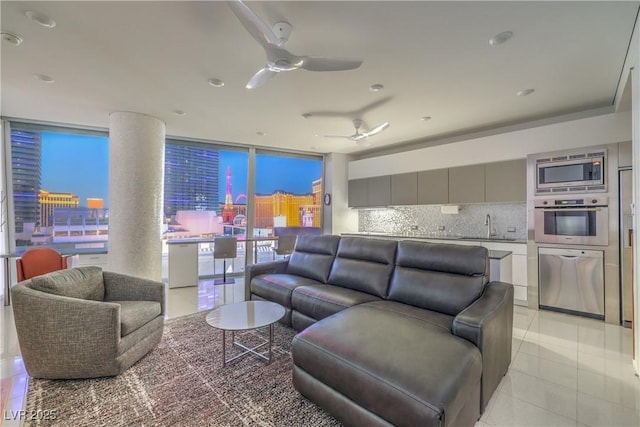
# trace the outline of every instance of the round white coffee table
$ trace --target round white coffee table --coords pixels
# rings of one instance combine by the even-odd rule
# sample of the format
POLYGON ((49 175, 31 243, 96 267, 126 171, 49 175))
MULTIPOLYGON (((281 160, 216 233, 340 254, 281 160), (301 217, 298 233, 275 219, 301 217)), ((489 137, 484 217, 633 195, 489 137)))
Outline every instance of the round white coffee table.
POLYGON ((273 325, 285 315, 285 308, 276 303, 264 301, 245 301, 232 304, 224 305, 214 309, 206 316, 206 322, 214 328, 222 330, 223 334, 223 341, 222 345, 223 357, 223 368, 228 363, 233 361, 247 354, 252 354, 270 363, 272 357, 273 325), (269 338, 260 344, 251 348, 235 340, 235 332, 269 327, 269 338), (226 354, 226 331, 232 332, 232 345, 245 351, 227 359, 226 354), (268 355, 257 351, 257 350, 268 344, 268 355))

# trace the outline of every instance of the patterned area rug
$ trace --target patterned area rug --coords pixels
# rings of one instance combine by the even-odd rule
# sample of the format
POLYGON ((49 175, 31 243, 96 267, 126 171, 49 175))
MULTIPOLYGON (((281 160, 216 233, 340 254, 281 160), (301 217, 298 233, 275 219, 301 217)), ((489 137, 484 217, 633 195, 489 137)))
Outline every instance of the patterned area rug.
MULTIPOLYGON (((158 347, 123 374, 117 377, 88 380, 48 380, 30 379, 26 407, 28 414, 55 410, 57 415, 54 421, 30 421, 24 425, 95 426, 129 426, 133 425, 156 426, 250 426, 340 426, 338 422, 318 407, 301 396, 293 387, 291 378, 292 366, 290 343, 296 332, 279 324, 275 326, 273 356, 271 364, 249 355, 222 368, 222 332, 211 327, 205 321, 206 312, 166 321, 163 338, 158 347)), ((250 342, 267 333, 263 330, 246 332, 241 339, 250 342)))

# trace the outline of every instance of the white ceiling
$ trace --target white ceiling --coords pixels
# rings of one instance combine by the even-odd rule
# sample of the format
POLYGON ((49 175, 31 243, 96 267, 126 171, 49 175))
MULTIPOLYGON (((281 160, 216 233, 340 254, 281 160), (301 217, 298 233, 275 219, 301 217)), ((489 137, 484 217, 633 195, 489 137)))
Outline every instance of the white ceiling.
POLYGON ((243 27, 225 2, 157 1, 69 1, 19 2, 1 1, 1 30, 15 33, 25 40, 20 46, 1 43, 1 115, 9 117, 106 128, 111 111, 134 111, 155 116, 166 122, 168 135, 275 147, 314 152, 354 153, 365 149, 348 140, 322 138, 315 134, 353 134, 352 118, 362 118, 366 129, 388 120, 390 128, 370 139, 373 148, 428 139, 613 105, 639 2, 519 2, 342 1, 246 2, 266 22, 288 21, 295 27, 286 47, 295 54, 363 58, 363 65, 354 71, 312 72, 300 70, 282 73, 259 89, 249 90, 243 88, 250 77, 265 64, 264 51, 243 27), (51 29, 36 25, 23 14, 29 10, 46 13, 58 24, 51 29), (507 29, 515 34, 509 42, 492 48, 487 39, 507 29), (33 78, 36 72, 54 77, 55 83, 44 83, 33 78), (208 78, 221 78, 226 86, 217 89, 207 84, 208 78), (533 87, 536 92, 523 98, 515 95, 517 91, 533 87), (378 94, 367 90, 375 82, 386 87, 378 94), (183 110, 187 115, 177 116, 172 111, 183 110), (317 113, 305 120, 302 113, 317 113), (420 121, 421 116, 432 116, 430 121, 420 121))

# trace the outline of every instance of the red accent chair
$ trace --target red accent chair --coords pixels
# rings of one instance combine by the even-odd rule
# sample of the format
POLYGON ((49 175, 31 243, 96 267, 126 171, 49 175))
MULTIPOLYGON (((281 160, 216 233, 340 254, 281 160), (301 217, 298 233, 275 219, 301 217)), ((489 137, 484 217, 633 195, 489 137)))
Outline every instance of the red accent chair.
POLYGON ((67 269, 67 260, 68 256, 64 256, 55 250, 47 247, 40 247, 27 250, 21 257, 16 260, 18 282, 51 272, 58 270, 67 269))

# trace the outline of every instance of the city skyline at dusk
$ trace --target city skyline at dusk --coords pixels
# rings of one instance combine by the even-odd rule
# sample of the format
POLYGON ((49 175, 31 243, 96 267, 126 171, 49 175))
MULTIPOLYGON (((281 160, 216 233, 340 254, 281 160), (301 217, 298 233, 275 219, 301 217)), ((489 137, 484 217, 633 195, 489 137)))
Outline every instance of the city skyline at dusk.
MULTIPOLYGON (((79 197, 81 206, 86 206, 88 198, 103 198, 105 208, 109 207, 108 190, 109 157, 108 136, 102 136, 52 132, 42 131, 42 172, 41 189, 52 192, 71 193, 79 197)), ((277 191, 283 191, 295 194, 307 194, 312 192, 312 182, 322 176, 322 163, 317 160, 261 154, 257 154, 256 171, 255 194, 272 194, 277 191)), ((232 170, 232 190, 234 201, 242 194, 247 194, 247 170, 248 156, 246 152, 220 149, 219 153, 220 157, 219 202, 224 203, 225 185, 224 174, 229 165, 232 170)))

